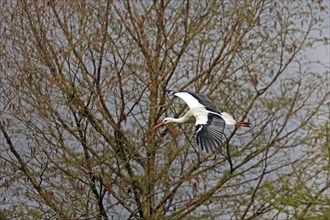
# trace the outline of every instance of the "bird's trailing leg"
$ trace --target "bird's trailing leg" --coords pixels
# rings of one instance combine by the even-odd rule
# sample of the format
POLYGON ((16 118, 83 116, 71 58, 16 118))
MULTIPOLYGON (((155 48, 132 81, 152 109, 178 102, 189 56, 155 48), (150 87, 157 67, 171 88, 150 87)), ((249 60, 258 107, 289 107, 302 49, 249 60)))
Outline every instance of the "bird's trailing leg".
POLYGON ((236 122, 235 126, 238 127, 250 127, 251 125, 251 123, 247 122, 236 122))

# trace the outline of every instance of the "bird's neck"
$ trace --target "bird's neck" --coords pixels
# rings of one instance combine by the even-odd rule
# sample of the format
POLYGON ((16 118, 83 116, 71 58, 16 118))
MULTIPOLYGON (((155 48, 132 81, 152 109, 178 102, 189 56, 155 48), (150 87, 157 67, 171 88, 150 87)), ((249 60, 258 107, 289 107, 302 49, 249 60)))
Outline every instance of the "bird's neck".
POLYGON ((171 122, 175 123, 182 124, 187 122, 189 118, 182 117, 180 118, 171 118, 171 122))
POLYGON ((191 117, 191 115, 189 111, 185 114, 185 115, 180 118, 170 118, 171 120, 171 122, 181 124, 189 122, 189 120, 191 117))

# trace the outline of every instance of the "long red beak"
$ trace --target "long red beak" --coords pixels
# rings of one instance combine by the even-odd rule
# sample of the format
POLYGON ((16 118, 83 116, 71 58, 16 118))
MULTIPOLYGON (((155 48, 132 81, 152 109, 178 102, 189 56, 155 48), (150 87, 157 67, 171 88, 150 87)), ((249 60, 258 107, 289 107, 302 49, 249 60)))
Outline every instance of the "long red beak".
POLYGON ((163 122, 161 122, 155 126, 152 130, 155 130, 163 126, 164 126, 165 123, 163 122))

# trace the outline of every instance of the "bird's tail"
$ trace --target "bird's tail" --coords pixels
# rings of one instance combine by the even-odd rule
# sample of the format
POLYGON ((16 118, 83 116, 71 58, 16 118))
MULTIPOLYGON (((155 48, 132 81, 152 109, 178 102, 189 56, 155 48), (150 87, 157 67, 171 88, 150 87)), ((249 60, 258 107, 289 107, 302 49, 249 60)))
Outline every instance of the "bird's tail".
POLYGON ((247 122, 236 122, 236 127, 250 127, 251 125, 251 123, 247 122))

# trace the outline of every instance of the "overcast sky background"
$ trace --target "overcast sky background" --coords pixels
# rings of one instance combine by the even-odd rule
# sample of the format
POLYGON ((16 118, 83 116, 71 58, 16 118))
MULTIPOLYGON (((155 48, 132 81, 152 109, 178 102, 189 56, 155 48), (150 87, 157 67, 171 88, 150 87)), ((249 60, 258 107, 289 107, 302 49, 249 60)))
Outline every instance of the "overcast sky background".
MULTIPOLYGON (((328 40, 327 44, 325 43, 314 48, 307 50, 307 51, 306 55, 312 60, 316 61, 319 60, 321 64, 322 63, 327 65, 327 67, 321 67, 320 65, 316 65, 319 66, 316 68, 320 68, 320 71, 326 72, 328 75, 329 81, 330 79, 330 72, 329 74, 330 68, 330 43, 328 40)), ((326 36, 329 40, 330 36, 330 0, 326 0, 322 3, 327 6, 326 7, 326 15, 322 29, 324 30, 323 35, 324 39, 326 36)), ((319 33, 314 33, 315 37, 319 37, 319 33)))

